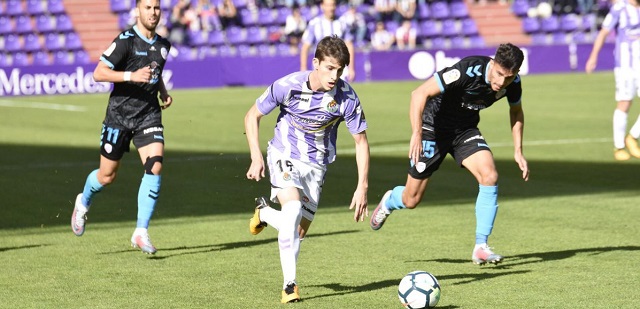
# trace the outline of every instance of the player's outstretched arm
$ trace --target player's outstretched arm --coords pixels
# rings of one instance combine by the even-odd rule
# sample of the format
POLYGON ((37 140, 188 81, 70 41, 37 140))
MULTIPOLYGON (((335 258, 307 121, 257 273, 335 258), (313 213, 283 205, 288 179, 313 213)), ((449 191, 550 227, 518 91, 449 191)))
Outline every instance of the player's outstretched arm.
POLYGON ((353 196, 349 209, 354 209, 354 218, 355 222, 364 221, 364 217, 368 217, 368 202, 367 198, 368 184, 368 176, 370 160, 370 154, 368 141, 366 131, 353 135, 355 142, 356 156, 356 160, 358 172, 358 184, 353 196))
POLYGON ((251 156, 251 164, 246 175, 247 179, 254 179, 257 181, 265 177, 265 172, 264 161, 259 143, 259 123, 262 116, 265 116, 256 108, 258 107, 254 104, 247 113, 244 120, 246 137, 249 145, 251 156))
POLYGON ((136 71, 132 72, 128 71, 116 71, 110 68, 108 65, 101 61, 99 61, 94 71, 93 77, 96 82, 110 82, 114 83, 123 82, 132 82, 149 83, 151 76, 151 70, 149 66, 141 68, 136 71))
POLYGON ((604 44, 605 40, 609 33, 609 30, 602 28, 599 32, 594 42, 592 50, 588 59, 585 65, 585 72, 589 73, 593 72, 597 66, 597 61, 599 52, 604 44))
POLYGON ((530 170, 529 172, 528 164, 523 154, 523 150, 522 143, 523 139, 524 123, 524 113, 521 105, 510 106, 510 119, 512 131, 512 136, 514 144, 514 158, 519 167, 522 172, 522 178, 526 181, 528 181, 530 170))
POLYGON ((410 141, 409 157, 416 165, 423 151, 422 146, 422 114, 429 98, 436 96, 441 93, 440 89, 435 78, 431 77, 417 88, 411 92, 410 111, 410 115, 409 115, 412 131, 412 135, 410 141))

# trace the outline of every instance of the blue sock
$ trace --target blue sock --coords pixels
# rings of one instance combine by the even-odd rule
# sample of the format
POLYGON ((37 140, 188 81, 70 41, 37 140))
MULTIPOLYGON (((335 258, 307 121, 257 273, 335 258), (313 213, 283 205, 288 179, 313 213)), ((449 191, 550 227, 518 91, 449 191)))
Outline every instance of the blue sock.
POLYGON ((396 210, 399 209, 404 209, 407 207, 403 204, 402 199, 402 194, 405 188, 404 186, 398 186, 393 189, 391 194, 387 200, 384 206, 390 211, 396 210))
POLYGON ((82 202, 84 206, 89 207, 92 199, 96 193, 100 192, 104 187, 97 179, 98 168, 90 173, 87 177, 82 194, 82 202))
POLYGON ((150 220, 159 196, 160 191, 161 177, 160 175, 144 174, 140 186, 138 196, 138 204, 137 227, 140 228, 148 228, 150 220))
POLYGON ((476 203, 476 244, 482 244, 487 243, 488 237, 491 233, 498 209, 497 199, 498 193, 498 186, 487 186, 479 185, 479 191, 476 203))

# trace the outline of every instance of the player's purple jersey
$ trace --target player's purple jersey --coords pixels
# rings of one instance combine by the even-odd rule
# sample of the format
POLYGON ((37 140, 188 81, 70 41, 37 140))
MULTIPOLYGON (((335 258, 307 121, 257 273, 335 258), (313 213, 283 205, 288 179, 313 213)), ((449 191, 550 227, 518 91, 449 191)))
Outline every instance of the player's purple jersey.
POLYGON ((627 68, 640 69, 640 8, 632 5, 625 1, 617 1, 612 7, 602 23, 603 28, 616 31, 616 42, 615 55, 616 67, 627 68))
POLYGON ((358 96, 348 83, 339 78, 333 90, 325 92, 315 92, 310 90, 307 83, 310 71, 303 71, 290 74, 274 82, 256 101, 256 105, 259 111, 265 115, 279 107, 280 111, 275 128, 274 137, 269 142, 270 147, 274 147, 291 158, 306 162, 325 165, 334 161, 336 156, 336 148, 337 132, 340 122, 344 121, 351 134, 357 134, 367 130, 367 123, 358 96))

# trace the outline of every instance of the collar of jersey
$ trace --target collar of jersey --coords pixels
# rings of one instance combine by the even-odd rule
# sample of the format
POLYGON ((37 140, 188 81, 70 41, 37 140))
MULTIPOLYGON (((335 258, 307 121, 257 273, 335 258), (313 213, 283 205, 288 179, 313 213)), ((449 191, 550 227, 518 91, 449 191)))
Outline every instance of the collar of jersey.
POLYGON ((135 32, 141 39, 150 44, 154 44, 157 38, 157 34, 154 34, 154 36, 152 40, 148 39, 139 32, 137 25, 135 25, 134 24, 133 29, 135 32))

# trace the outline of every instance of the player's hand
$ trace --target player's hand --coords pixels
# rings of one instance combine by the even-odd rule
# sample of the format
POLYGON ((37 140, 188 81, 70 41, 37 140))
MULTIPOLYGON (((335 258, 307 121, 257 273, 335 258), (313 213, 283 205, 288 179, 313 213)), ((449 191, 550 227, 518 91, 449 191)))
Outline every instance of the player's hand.
POLYGON ((146 66, 139 69, 131 74, 131 81, 135 82, 144 83, 148 83, 150 82, 151 74, 152 72, 150 66, 146 66))
POLYGON ((246 174, 247 179, 252 180, 250 179, 254 179, 257 181, 265 177, 265 173, 264 162, 262 158, 258 159, 260 160, 252 160, 252 162, 246 174))
POLYGON ((163 110, 171 106, 172 102, 172 97, 167 93, 160 93, 160 98, 163 104, 162 103, 161 107, 163 110))
POLYGON ((414 165, 418 164, 421 154, 423 153, 421 136, 420 133, 416 133, 418 134, 412 134, 410 142, 409 156, 410 160, 414 163, 414 165))
POLYGON ((524 181, 528 181, 529 177, 530 171, 528 167, 528 164, 525 158, 521 153, 517 153, 514 157, 517 164, 522 172, 522 177, 524 181))
POLYGON ((594 71, 597 65, 597 59, 593 58, 590 57, 587 61, 585 65, 585 69, 586 73, 590 73, 594 71))
POLYGON ((368 210, 367 193, 366 189, 357 188, 354 194, 349 208, 350 210, 354 209, 354 219, 356 222, 363 221, 365 217, 368 217, 368 210))

